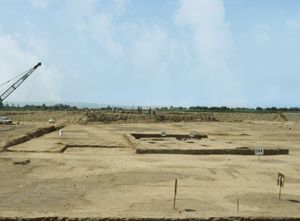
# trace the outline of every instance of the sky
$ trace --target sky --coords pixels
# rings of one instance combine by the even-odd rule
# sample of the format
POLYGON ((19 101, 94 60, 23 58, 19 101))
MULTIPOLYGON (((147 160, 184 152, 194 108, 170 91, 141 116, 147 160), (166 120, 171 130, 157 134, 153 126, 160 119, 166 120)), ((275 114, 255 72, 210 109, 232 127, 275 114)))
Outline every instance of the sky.
MULTIPOLYGON (((260 106, 299 107, 300 79, 300 2, 295 0, 122 0, 0 0, 0 83, 4 82, 42 61, 42 66, 5 101, 12 102, 80 102, 117 105, 167 106, 204 106, 255 107, 260 106)), ((0 87, 0 93, 6 88, 0 87)))

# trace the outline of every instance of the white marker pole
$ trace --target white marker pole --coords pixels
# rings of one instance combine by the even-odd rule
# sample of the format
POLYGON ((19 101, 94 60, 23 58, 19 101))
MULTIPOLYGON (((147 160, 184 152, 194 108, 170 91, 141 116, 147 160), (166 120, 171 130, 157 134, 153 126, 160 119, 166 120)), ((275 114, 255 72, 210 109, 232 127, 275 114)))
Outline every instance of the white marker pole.
POLYGON ((63 131, 65 130, 61 129, 59 131, 59 136, 62 136, 63 135, 63 131))

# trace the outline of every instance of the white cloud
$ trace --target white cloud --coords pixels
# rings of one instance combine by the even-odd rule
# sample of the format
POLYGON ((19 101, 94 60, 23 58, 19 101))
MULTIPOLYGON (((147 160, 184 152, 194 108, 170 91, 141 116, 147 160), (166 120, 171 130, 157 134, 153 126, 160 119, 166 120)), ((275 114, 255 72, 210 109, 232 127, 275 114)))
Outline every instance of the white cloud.
POLYGON ((225 11, 223 1, 219 0, 181 0, 179 8, 176 15, 175 20, 179 25, 190 27, 194 32, 194 40, 196 48, 202 61, 207 65, 211 67, 217 67, 224 68, 227 66, 227 62, 231 59, 233 43, 231 32, 228 25, 225 20, 225 11))
POLYGON ((190 73, 189 75, 199 84, 194 84, 200 88, 198 93, 202 93, 202 98, 209 102, 210 105, 218 105, 222 104, 227 105, 242 105, 244 101, 242 88, 238 79, 234 74, 232 68, 232 64, 234 61, 234 40, 229 25, 226 21, 224 4, 222 0, 181 0, 175 18, 175 22, 181 27, 187 29, 187 33, 192 33, 192 42, 190 50, 190 54, 198 59, 198 65, 194 65, 192 72, 197 73, 198 77, 190 73), (195 54, 192 53, 194 49, 195 54))
POLYGON ((42 9, 47 8, 48 4, 48 0, 31 0, 32 4, 33 7, 35 8, 42 9))
MULTIPOLYGON (((174 14, 168 13, 159 19, 148 19, 143 16, 136 18, 126 11, 129 0, 117 0, 105 2, 94 0, 66 0, 59 3, 57 15, 65 15, 54 18, 55 24, 59 24, 60 35, 52 41, 63 39, 57 47, 63 52, 68 50, 70 46, 80 42, 79 50, 87 50, 90 55, 89 61, 92 65, 90 76, 97 78, 100 74, 104 83, 121 77, 119 87, 128 84, 130 89, 123 96, 132 95, 131 99, 139 102, 166 103, 180 103, 184 104, 202 102, 212 102, 209 104, 235 104, 242 94, 236 79, 232 74, 230 65, 234 54, 233 39, 229 25, 225 19, 225 8, 222 0, 182 0, 174 14), (175 16, 175 24, 171 24, 173 20, 169 21, 175 16), (63 45, 66 40, 69 44, 63 45), (140 93, 136 93, 137 87, 140 93)), ((43 66, 40 70, 44 75, 38 75, 37 82, 43 82, 45 91, 50 91, 47 99, 54 98, 59 98, 60 82, 59 71, 54 69, 43 66)), ((27 39, 28 46, 32 48, 34 52, 28 54, 34 57, 46 55, 53 56, 59 55, 51 45, 52 39, 42 39, 38 37, 46 35, 35 35, 36 37, 27 39), (48 40, 49 48, 45 47, 48 40)), ((78 64, 77 56, 69 55, 66 60, 73 60, 78 64)), ((16 45, 18 53, 27 54, 25 50, 16 45)), ((65 69, 68 75, 72 75, 69 70, 65 69)), ((17 73, 15 70, 7 73, 17 73)), ((87 93, 80 96, 89 96, 87 93)))
POLYGON ((96 0, 66 0, 62 2, 61 3, 61 9, 64 10, 65 16, 66 16, 72 19, 79 19, 86 18, 93 15, 95 12, 95 3, 98 1, 96 0))
POLYGON ((257 25, 254 30, 254 35, 257 45, 262 47, 266 47, 270 46, 272 42, 271 35, 271 26, 269 24, 265 23, 262 24, 258 25, 257 25))
POLYGON ((118 28, 115 24, 114 25, 110 14, 101 13, 96 15, 95 15, 88 24, 88 29, 90 33, 99 44, 106 49, 109 54, 113 56, 117 57, 122 55, 123 49, 122 45, 116 40, 115 41, 115 36, 118 32, 118 28))
POLYGON ((67 9, 67 13, 71 21, 74 25, 75 30, 85 35, 89 38, 93 39, 97 44, 94 46, 99 46, 103 48, 112 56, 117 57, 121 56, 123 52, 123 48, 121 44, 115 39, 119 34, 118 25, 114 24, 114 18, 120 15, 124 12, 127 1, 124 0, 120 1, 112 1, 110 8, 105 10, 95 10, 97 1, 93 0, 83 1, 74 1, 68 2, 68 5, 72 4, 70 8, 67 9))
POLYGON ((151 77, 151 75, 159 73, 163 74, 166 70, 166 59, 168 55, 168 37, 164 30, 157 26, 145 30, 139 29, 140 31, 139 37, 137 37, 133 43, 133 53, 132 53, 135 65, 138 69, 137 74, 147 76, 151 77))
POLYGON ((296 18, 291 18, 286 21, 286 26, 290 29, 298 31, 300 30, 300 20, 299 16, 296 18))
MULTIPOLYGON (((7 101, 60 101, 60 82, 61 78, 59 72, 52 67, 47 67, 47 65, 43 65, 39 68, 14 92, 8 97, 7 101)), ((28 50, 21 48, 17 41, 13 37, 9 35, 0 34, 0 70, 1 68, 0 82, 3 83, 35 65, 36 63, 40 61, 38 56, 32 52, 28 50)), ((5 86, 0 88, 1 92, 10 85, 5 86)))
POLYGON ((126 10, 126 6, 128 5, 129 1, 130 0, 113 0, 113 12, 118 15, 120 15, 124 14, 126 10))

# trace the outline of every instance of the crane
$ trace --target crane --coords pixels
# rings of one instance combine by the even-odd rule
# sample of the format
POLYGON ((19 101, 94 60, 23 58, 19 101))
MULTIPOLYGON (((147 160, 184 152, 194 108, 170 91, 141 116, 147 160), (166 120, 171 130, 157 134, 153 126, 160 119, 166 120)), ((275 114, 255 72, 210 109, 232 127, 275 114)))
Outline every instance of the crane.
POLYGON ((35 66, 31 68, 22 75, 22 77, 21 77, 6 90, 5 91, 5 92, 0 95, 0 107, 2 103, 12 92, 13 92, 30 76, 40 65, 41 67, 41 62, 40 62, 35 65, 35 66))

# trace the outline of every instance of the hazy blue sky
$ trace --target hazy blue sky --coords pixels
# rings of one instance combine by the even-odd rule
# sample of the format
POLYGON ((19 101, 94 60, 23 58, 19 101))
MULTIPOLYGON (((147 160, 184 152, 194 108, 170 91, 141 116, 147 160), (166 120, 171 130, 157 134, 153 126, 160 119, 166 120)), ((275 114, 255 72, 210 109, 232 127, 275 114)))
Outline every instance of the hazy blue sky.
POLYGON ((90 102, 106 104, 137 105, 188 105, 267 106, 300 106, 300 1, 294 0, 128 0, 0 0, 0 83, 5 81, 41 61, 44 65, 6 101, 19 101, 90 102))

